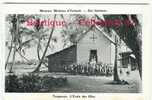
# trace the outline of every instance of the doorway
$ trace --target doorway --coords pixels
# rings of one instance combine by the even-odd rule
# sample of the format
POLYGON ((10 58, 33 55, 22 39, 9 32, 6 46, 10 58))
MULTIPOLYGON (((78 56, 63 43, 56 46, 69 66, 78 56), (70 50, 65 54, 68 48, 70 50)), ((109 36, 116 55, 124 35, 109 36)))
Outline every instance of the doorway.
POLYGON ((95 50, 90 50, 90 53, 89 62, 98 62, 97 51, 98 50, 93 49, 95 50))

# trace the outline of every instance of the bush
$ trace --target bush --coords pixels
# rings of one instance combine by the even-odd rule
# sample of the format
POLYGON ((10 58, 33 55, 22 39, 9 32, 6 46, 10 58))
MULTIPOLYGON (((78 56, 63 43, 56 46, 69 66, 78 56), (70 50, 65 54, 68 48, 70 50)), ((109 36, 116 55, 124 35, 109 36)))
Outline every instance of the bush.
POLYGON ((30 75, 24 75, 19 79, 20 81, 19 80, 20 88, 20 92, 24 91, 23 92, 25 91, 26 92, 35 92, 39 91, 39 90, 41 87, 41 77, 37 76, 39 75, 32 74, 28 74, 30 75))
POLYGON ((5 79, 5 91, 8 92, 14 92, 14 91, 18 92, 19 90, 19 86, 20 88, 19 84, 19 80, 16 75, 13 74, 13 75, 6 76, 5 79))
POLYGON ((58 77, 60 78, 48 77, 49 76, 40 77, 39 75, 33 74, 23 75, 20 77, 16 76, 18 75, 12 74, 14 75, 10 75, 6 76, 5 81, 5 91, 8 92, 40 92, 44 91, 42 92, 47 92, 51 90, 51 88, 56 87, 60 87, 66 85, 67 81, 67 79, 66 78, 58 77))

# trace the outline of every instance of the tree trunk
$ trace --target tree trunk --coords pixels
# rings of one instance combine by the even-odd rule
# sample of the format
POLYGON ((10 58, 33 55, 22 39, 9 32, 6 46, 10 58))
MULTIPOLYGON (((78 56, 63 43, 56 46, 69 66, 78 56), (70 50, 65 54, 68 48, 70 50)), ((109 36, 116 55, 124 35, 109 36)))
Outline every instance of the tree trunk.
POLYGON ((113 74, 114 81, 120 81, 118 73, 118 71, 117 68, 118 70, 117 65, 117 53, 118 51, 117 44, 118 46, 117 42, 118 42, 116 35, 115 38, 115 56, 114 69, 114 76, 113 74))
POLYGON ((12 69, 15 63, 15 59, 16 51, 16 43, 15 45, 13 55, 12 63, 10 67, 9 73, 12 73, 13 72, 12 69))
POLYGON ((11 40, 11 45, 8 56, 7 57, 5 64, 5 69, 7 68, 8 60, 9 62, 10 55, 12 51, 13 46, 12 48, 12 46, 13 44, 11 40))
MULTIPOLYGON (((54 26, 53 26, 48 40, 47 44, 41 59, 38 65, 34 71, 32 72, 38 72, 40 68, 42 63, 43 63, 44 59, 46 53, 51 40, 53 32, 54 32, 54 26)), ((55 14, 54 17, 54 21, 56 17, 56 16, 55 14)))
MULTIPOLYGON (((137 63, 140 76, 141 80, 142 78, 142 57, 141 53, 137 54, 139 53, 135 53, 135 55, 137 63)), ((140 50, 140 52, 141 52, 141 51, 140 50)))
MULTIPOLYGON (((40 53, 40 47, 41 37, 38 42, 37 48, 37 52, 38 60, 40 61, 41 60, 40 53)), ((48 67, 46 63, 45 62, 41 62, 46 66, 44 67, 48 67)))
POLYGON ((12 35, 12 40, 13 44, 12 42, 12 47, 14 47, 14 49, 13 56, 12 63, 10 67, 9 73, 12 73, 13 72, 12 69, 15 63, 16 49, 17 49, 16 45, 17 46, 16 40, 18 33, 19 29, 18 31, 18 23, 19 25, 18 20, 18 16, 16 16, 16 13, 13 17, 12 24, 13 25, 12 30, 13 28, 12 35), (14 46, 13 45, 14 43, 14 46))
POLYGON ((39 52, 40 47, 40 43, 41 39, 39 37, 37 48, 37 55, 39 62, 41 60, 39 52))

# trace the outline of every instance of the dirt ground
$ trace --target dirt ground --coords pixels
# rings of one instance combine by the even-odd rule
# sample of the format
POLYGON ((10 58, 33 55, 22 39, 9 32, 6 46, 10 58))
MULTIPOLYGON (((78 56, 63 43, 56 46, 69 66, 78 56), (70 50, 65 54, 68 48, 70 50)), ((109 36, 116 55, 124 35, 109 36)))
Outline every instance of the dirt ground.
MULTIPOLYGON (((59 93, 68 92, 66 93, 75 92, 82 92, 89 93, 87 92, 104 93, 140 93, 142 91, 141 84, 142 83, 140 78, 138 70, 133 71, 128 75, 123 74, 119 75, 121 80, 124 80, 128 82, 130 84, 128 85, 121 85, 107 84, 113 81, 113 76, 108 77, 104 76, 92 76, 76 75, 72 75, 65 73, 52 73, 46 72, 44 68, 43 71, 38 74, 42 76, 42 77, 46 75, 52 77, 66 77, 67 79, 67 85, 64 86, 59 88, 54 88, 49 91, 52 92, 61 92, 59 93)), ((21 66, 15 67, 14 67, 13 71, 14 70, 16 74, 21 74, 25 73, 30 72, 35 68, 31 66, 29 67, 22 65, 24 66, 19 65, 21 66)))
MULTIPOLYGON (((59 88, 55 88, 49 92, 69 92, 67 93, 72 92, 87 92, 104 93, 140 93, 141 91, 141 82, 140 78, 138 79, 133 79, 138 77, 135 77, 135 73, 136 74, 139 72, 136 71, 134 72, 125 78, 123 76, 123 79, 127 81, 128 83, 129 81, 129 85, 120 85, 108 84, 113 81, 113 77, 111 76, 112 77, 98 76, 87 76, 75 75, 71 75, 57 74, 57 72, 55 76, 60 76, 67 77, 68 83, 66 86, 59 88), (132 77, 133 75, 134 77, 132 77)), ((122 77, 121 78, 122 80, 122 77)))

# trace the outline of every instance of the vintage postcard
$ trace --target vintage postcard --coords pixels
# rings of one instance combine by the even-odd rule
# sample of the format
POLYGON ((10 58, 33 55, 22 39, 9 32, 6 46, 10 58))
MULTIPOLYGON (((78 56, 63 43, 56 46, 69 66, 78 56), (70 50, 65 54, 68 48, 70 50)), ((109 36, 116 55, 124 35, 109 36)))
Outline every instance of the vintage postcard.
POLYGON ((2 100, 76 100, 147 100, 151 100, 150 91, 151 84, 150 71, 151 70, 150 63, 150 43, 151 21, 152 14, 150 13, 151 3, 147 1, 148 2, 114 2, 116 3, 104 2, 2 2, 1 20, 2 24, 1 51, 1 87, 2 100))

